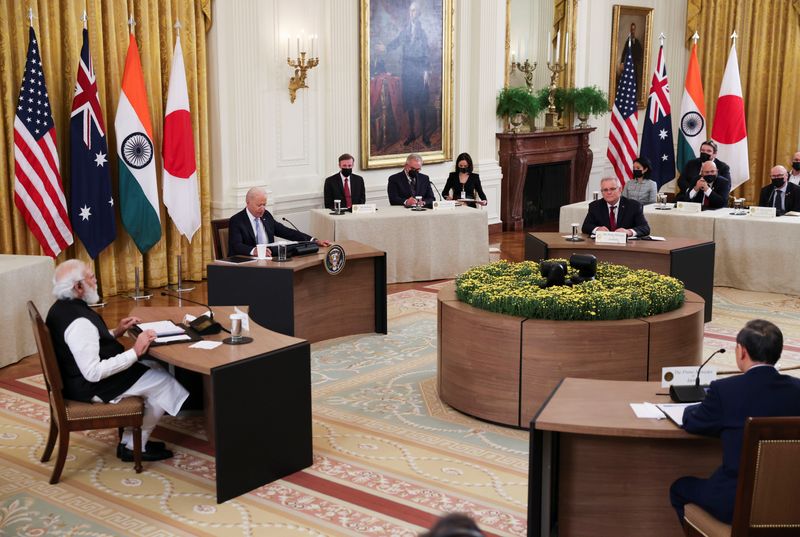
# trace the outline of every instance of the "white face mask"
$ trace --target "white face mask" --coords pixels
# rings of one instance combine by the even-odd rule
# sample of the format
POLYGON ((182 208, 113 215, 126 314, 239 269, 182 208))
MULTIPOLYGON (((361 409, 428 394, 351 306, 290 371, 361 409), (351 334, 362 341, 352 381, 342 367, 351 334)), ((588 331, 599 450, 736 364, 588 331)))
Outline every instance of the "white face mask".
POLYGON ((83 300, 88 304, 97 304, 100 300, 96 285, 95 287, 90 286, 84 279, 83 281, 84 291, 83 300))

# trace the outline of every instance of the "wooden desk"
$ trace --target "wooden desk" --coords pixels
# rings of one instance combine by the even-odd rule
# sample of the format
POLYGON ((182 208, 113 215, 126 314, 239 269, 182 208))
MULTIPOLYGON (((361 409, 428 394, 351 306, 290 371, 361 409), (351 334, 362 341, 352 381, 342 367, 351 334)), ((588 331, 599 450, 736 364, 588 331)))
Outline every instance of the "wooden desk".
POLYGON ((557 521, 559 537, 573 537, 609 535, 643 535, 649 537, 678 537, 683 534, 669 499, 669 487, 674 480, 685 475, 708 476, 722 463, 722 448, 718 440, 688 434, 667 420, 637 419, 629 406, 631 402, 669 402, 669 397, 655 394, 668 391, 656 382, 613 381, 566 378, 553 392, 531 424, 528 513, 528 536, 550 536, 551 528, 557 521))
POLYGON ((337 275, 329 275, 322 264, 327 250, 323 247, 318 254, 296 257, 282 263, 269 260, 259 260, 237 265, 219 262, 208 265, 208 301, 212 306, 245 304, 250 306, 250 317, 267 329, 315 342, 354 334, 374 332, 387 334, 386 269, 386 253, 355 241, 344 240, 336 242, 345 249, 346 261, 344 269, 337 275))
POLYGON ((682 281, 687 289, 700 295, 705 301, 704 321, 709 322, 712 318, 714 275, 715 243, 711 241, 686 238, 670 237, 663 241, 629 241, 624 245, 599 245, 584 235, 582 243, 567 241, 561 233, 549 232, 547 233, 527 233, 525 240, 525 259, 538 261, 542 259, 561 258, 568 259, 574 253, 595 255, 599 261, 605 261, 623 265, 636 269, 646 269, 662 274, 672 276, 682 281))
MULTIPOLYGON (((190 349, 188 343, 151 347, 149 354, 174 366, 202 374, 207 434, 215 449, 217 502, 220 503, 312 465, 310 347, 308 342, 270 331, 251 322, 249 335, 255 341, 244 345, 222 345, 212 350, 190 349)), ((187 312, 197 316, 206 310, 200 307, 136 307, 130 314, 148 321, 169 319, 180 323, 187 312)), ((230 327, 229 315, 234 308, 215 308, 215 318, 226 328, 230 327)), ((229 335, 223 332, 217 335, 205 336, 206 340, 220 341, 229 335)))

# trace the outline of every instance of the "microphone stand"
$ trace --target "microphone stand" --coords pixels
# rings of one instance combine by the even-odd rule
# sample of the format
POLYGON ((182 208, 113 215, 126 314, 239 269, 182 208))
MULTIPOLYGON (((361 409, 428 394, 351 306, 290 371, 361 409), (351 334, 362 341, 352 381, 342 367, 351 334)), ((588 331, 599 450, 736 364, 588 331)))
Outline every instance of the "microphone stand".
POLYGON ((706 396, 704 386, 700 386, 700 373, 703 367, 717 354, 725 353, 725 349, 721 348, 711 354, 702 364, 698 369, 694 385, 671 386, 669 391, 671 399, 676 402, 683 403, 692 403, 702 401, 706 396))

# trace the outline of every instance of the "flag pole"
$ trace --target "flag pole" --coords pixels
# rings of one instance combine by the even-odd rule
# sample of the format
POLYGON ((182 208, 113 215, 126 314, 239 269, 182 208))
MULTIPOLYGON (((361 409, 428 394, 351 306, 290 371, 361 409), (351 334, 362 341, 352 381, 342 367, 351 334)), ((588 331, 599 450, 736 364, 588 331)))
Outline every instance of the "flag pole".
POLYGON ((136 301, 141 300, 148 300, 153 296, 144 286, 143 280, 144 278, 144 254, 139 253, 141 257, 142 278, 140 280, 140 265, 138 255, 137 256, 134 275, 134 292, 127 297, 136 301))

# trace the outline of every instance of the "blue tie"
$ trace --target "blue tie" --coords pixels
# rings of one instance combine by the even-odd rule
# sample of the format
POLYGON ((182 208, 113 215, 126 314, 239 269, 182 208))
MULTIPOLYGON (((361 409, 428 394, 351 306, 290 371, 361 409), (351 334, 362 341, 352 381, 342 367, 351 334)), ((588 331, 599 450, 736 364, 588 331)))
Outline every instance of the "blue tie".
POLYGON ((259 218, 254 218, 254 223, 256 230, 256 244, 265 244, 266 242, 264 237, 264 233, 262 227, 259 222, 259 218))

